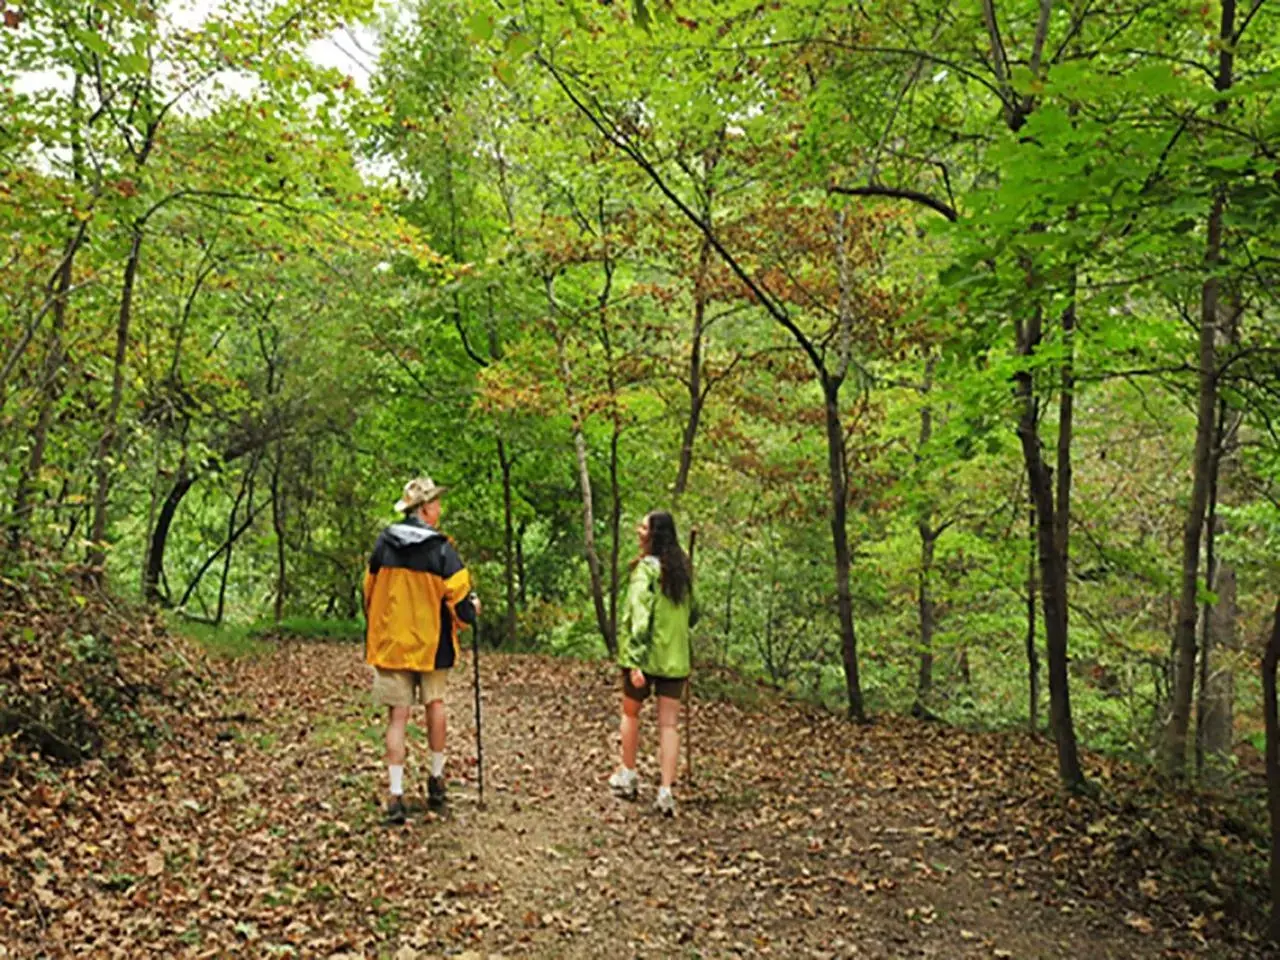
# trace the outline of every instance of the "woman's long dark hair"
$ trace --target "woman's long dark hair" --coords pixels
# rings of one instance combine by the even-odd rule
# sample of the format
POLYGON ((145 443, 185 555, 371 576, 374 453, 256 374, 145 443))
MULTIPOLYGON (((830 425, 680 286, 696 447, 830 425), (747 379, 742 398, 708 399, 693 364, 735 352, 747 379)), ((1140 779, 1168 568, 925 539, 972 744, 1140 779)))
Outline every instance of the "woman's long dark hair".
POLYGON ((679 543, 674 518, 667 511, 654 511, 648 514, 649 535, 647 552, 659 560, 661 570, 660 581, 662 591, 672 602, 678 605, 684 602, 691 590, 691 571, 688 559, 679 543))

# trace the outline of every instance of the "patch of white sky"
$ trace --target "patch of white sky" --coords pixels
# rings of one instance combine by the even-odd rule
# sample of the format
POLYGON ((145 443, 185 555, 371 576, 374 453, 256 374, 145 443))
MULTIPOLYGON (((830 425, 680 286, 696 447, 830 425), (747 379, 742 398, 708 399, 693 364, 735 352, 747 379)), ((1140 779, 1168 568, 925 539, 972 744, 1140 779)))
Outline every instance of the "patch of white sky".
MULTIPOLYGON (((311 61, 320 67, 332 69, 350 78, 357 87, 367 91, 378 61, 379 38, 376 30, 364 24, 349 24, 338 27, 327 36, 312 41, 305 52, 311 61)), ((247 71, 228 69, 215 72, 175 108, 190 115, 200 115, 226 99, 251 98, 259 89, 259 81, 247 71)), ((178 0, 162 4, 159 11, 160 30, 164 33, 197 30, 224 5, 221 1, 178 0)), ((70 95, 72 77, 68 71, 40 70, 22 72, 14 78, 13 89, 18 95, 70 95)))
MULTIPOLYGON (((366 89, 378 58, 378 36, 374 30, 362 24, 342 25, 326 37, 313 41, 307 49, 307 54, 317 65, 334 69, 351 77, 356 84, 366 89)), ((159 10, 161 29, 168 32, 198 30, 208 18, 218 12, 224 3, 193 0, 164 3, 159 10)), ((16 78, 14 86, 17 93, 33 93, 51 89, 65 90, 70 88, 70 78, 55 71, 30 71, 16 78)), ((253 81, 242 72, 228 70, 217 76, 233 91, 247 96, 253 89, 253 81)))

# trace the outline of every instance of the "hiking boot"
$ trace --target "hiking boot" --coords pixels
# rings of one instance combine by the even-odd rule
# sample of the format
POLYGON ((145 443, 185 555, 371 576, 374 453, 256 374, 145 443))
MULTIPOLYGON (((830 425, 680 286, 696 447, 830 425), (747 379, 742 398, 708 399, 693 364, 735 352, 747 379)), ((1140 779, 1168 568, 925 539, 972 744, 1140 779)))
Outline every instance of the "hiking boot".
POLYGON ((444 777, 430 777, 428 781, 428 808, 434 810, 440 810, 445 806, 446 800, 446 783, 444 777))
POLYGON ((407 817, 407 810, 402 796, 393 796, 387 805, 385 817, 385 824, 388 826, 401 826, 405 824, 407 817))
POLYGON ((671 818, 675 816, 676 804, 673 794, 668 790, 660 790, 655 803, 655 808, 662 817, 671 818))
POLYGON ((608 781, 610 787, 615 796, 628 800, 634 801, 638 795, 638 777, 635 771, 622 769, 614 773, 608 781))

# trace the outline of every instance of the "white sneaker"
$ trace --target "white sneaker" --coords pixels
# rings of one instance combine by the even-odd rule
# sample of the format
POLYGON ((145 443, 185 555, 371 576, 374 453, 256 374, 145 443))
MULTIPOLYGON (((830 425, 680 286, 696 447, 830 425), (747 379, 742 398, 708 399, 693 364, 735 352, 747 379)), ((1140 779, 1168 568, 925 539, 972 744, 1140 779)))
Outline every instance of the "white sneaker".
POLYGON ((669 818, 674 817, 676 808, 676 802, 672 793, 668 790, 660 790, 655 803, 655 807, 662 816, 669 818))
POLYGON ((608 782, 611 789, 615 795, 628 800, 636 800, 638 793, 638 776, 635 770, 620 769, 611 776, 608 782))

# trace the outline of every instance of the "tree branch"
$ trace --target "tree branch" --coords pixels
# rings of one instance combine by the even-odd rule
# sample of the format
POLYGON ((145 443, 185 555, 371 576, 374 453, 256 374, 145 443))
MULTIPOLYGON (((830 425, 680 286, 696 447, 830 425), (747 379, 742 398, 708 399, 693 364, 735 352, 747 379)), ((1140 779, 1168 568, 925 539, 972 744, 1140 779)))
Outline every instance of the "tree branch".
POLYGON ((867 197, 884 197, 908 200, 927 207, 954 222, 958 221, 959 216, 955 208, 944 202, 920 191, 904 188, 898 188, 873 184, 862 186, 847 186, 832 184, 827 187, 829 193, 867 197))
POLYGON ((749 275, 737 260, 724 246, 709 224, 700 217, 671 187, 645 155, 633 144, 615 130, 607 127, 602 116, 592 111, 572 89, 560 70, 540 53, 534 55, 536 61, 550 72, 556 83, 575 106, 601 134, 607 140, 633 160, 668 200, 673 203, 687 219, 699 229, 729 268, 760 301, 773 318, 792 335, 808 355, 816 370, 824 371, 823 360, 810 339, 800 330, 784 309, 762 285, 749 275))

